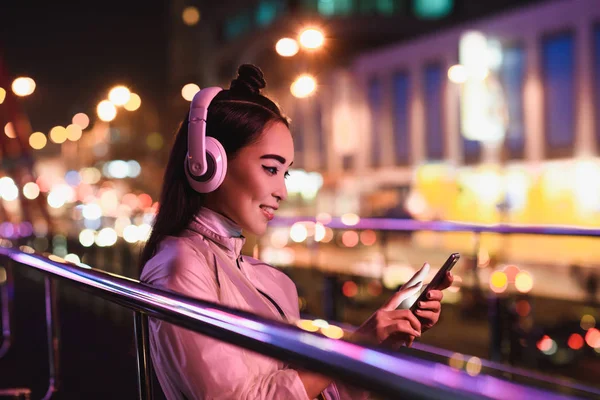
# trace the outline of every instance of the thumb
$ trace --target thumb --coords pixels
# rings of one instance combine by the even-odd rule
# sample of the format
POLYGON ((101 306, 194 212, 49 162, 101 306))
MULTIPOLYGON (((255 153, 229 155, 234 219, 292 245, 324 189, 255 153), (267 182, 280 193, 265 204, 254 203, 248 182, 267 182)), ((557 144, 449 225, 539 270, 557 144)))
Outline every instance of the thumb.
POLYGON ((418 281, 415 285, 407 288, 402 288, 393 295, 390 298, 384 305, 382 309, 389 311, 395 310, 403 301, 410 297, 414 295, 421 289, 422 285, 422 281, 418 281))

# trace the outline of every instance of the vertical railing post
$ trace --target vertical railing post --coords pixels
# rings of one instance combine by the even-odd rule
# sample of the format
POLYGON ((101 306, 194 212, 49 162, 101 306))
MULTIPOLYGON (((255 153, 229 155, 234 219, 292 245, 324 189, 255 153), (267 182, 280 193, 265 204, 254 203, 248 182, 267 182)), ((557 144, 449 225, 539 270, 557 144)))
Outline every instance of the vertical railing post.
POLYGON ((151 373, 151 362, 149 348, 148 315, 136 311, 134 314, 134 324, 138 377, 138 400, 149 400, 153 399, 151 373))
POLYGON ((59 333, 59 328, 57 322, 57 310, 56 281, 48 276, 44 276, 45 297, 46 319, 46 327, 48 351, 49 375, 49 384, 48 389, 43 399, 45 400, 50 399, 55 392, 58 391, 59 383, 59 348, 60 344, 59 333))
POLYGON ((12 320, 12 302, 14 290, 13 284, 11 267, 12 261, 8 258, 5 266, 0 265, 0 300, 2 309, 0 313, 2 333, 2 342, 0 346, 0 358, 4 357, 9 350, 12 344, 11 324, 12 320))

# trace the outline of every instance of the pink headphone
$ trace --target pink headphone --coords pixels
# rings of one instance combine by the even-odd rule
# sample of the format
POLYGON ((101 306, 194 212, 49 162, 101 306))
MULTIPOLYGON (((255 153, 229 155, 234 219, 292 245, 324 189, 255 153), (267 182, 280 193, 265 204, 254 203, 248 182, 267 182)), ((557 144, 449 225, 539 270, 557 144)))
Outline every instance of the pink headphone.
POLYGON ((211 102, 214 98, 222 89, 218 87, 209 87, 197 92, 191 103, 190 108, 188 128, 188 151, 185 162, 185 171, 187 179, 191 187, 196 191, 200 193, 206 193, 214 191, 221 185, 225 177, 227 169, 227 158, 225 150, 219 141, 215 138, 206 136, 206 123, 208 108, 211 102))

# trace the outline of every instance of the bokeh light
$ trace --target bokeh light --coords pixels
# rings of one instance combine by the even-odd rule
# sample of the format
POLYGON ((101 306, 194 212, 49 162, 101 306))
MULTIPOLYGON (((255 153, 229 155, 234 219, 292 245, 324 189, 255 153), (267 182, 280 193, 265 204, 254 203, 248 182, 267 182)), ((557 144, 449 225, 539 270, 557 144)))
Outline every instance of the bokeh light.
POLYGON ((148 135, 146 139, 146 144, 150 149, 155 150, 159 150, 163 147, 164 143, 164 140, 161 134, 156 132, 153 132, 148 135))
POLYGON ((359 236, 357 232, 352 230, 348 231, 347 231, 342 234, 342 242, 346 247, 350 247, 350 248, 354 247, 358 244, 359 240, 359 236))
POLYGON ((23 190, 23 194, 26 198, 31 200, 36 199, 39 195, 40 191, 39 187, 36 183, 32 182, 29 182, 24 185, 23 190))
POLYGON ((140 108, 141 104, 141 99, 139 95, 135 93, 131 93, 129 100, 122 106, 128 111, 134 111, 140 108))
POLYGON ((497 293, 501 293, 505 291, 507 287, 508 281, 507 275, 501 271, 494 271, 490 277, 490 287, 493 292, 497 293))
POLYGON ((65 261, 71 262, 72 263, 77 264, 81 263, 80 257, 77 255, 73 253, 69 253, 71 254, 68 254, 64 257, 65 261))
POLYGON ((357 214, 351 213, 347 213, 341 216, 341 222, 346 225, 349 226, 353 226, 359 223, 360 222, 360 218, 357 214))
POLYGON ((68 134, 66 128, 62 126, 54 126, 50 131, 50 139, 55 143, 60 144, 66 141, 67 139, 68 134))
POLYGON ((192 101, 196 93, 200 91, 200 87, 197 85, 193 83, 189 83, 185 85, 184 85, 181 91, 181 94, 184 99, 188 101, 192 101))
POLYGON ((307 74, 305 74, 298 77, 292 84, 290 88, 292 95, 298 98, 304 98, 310 96, 316 89, 316 82, 315 78, 307 74))
POLYGON ((480 373, 482 368, 482 364, 481 360, 477 357, 471 357, 467 362, 465 369, 468 375, 475 376, 480 373))
POLYGON ((464 365, 465 361, 463 355, 459 353, 454 353, 450 358, 448 362, 449 362, 449 366, 454 369, 462 369, 464 365))
POLYGON ((130 99, 131 93, 129 89, 124 86, 120 85, 111 89, 108 96, 109 101, 116 106, 122 106, 126 104, 130 99))
POLYGON ((590 328, 587 332, 585 336, 585 341, 588 345, 589 346, 595 349, 600 348, 600 332, 598 329, 594 328, 590 328))
POLYGON ((281 56, 286 57, 291 57, 298 53, 299 49, 299 46, 296 40, 289 38, 281 38, 276 44, 275 48, 277 53, 281 56))
POLYGON ((294 242, 298 243, 302 242, 306 239, 308 235, 308 231, 306 225, 298 222, 293 224, 290 230, 290 237, 294 242))
POLYGON ((531 291, 533 287, 533 279, 531 275, 526 271, 520 271, 517 275, 515 279, 515 286, 519 292, 523 293, 527 293, 531 291))
POLYGON ((114 104, 107 100, 103 100, 98 104, 97 109, 97 115, 102 121, 109 122, 115 119, 117 112, 116 108, 114 104))
POLYGON ((35 81, 29 77, 18 77, 13 81, 12 85, 12 89, 15 94, 22 97, 30 95, 35 91, 36 85, 35 81))
POLYGON ((582 348, 583 347, 585 343, 583 338, 580 334, 574 333, 572 334, 571 334, 567 342, 567 344, 570 348, 574 350, 578 350, 582 348))
POLYGON ((71 141, 78 141, 82 136, 82 129, 79 125, 75 124, 71 124, 66 127, 66 129, 67 139, 71 141))
POLYGON ((89 247, 93 245, 95 241, 95 237, 96 233, 94 230, 89 229, 85 229, 80 232, 79 236, 79 240, 82 246, 87 247, 89 247))
POLYGON ((596 319, 591 315, 587 314, 582 316, 580 323, 581 328, 584 330, 588 330, 595 327, 596 323, 596 319))
POLYGON ((12 122, 8 122, 5 126, 4 128, 4 132, 8 138, 16 138, 16 132, 14 128, 14 126, 12 122))
POLYGON ((299 37, 300 44, 304 47, 308 49, 316 49, 322 46, 324 42, 324 36, 322 32, 318 29, 314 28, 309 28, 302 31, 299 37))
POLYGON ((360 233, 360 240, 363 245, 367 246, 371 246, 376 243, 377 237, 375 231, 371 230, 366 230, 360 233))
POLYGON ((340 327, 333 325, 330 324, 329 326, 320 329, 321 333, 327 337, 333 339, 339 339, 343 338, 344 334, 344 332, 340 327))
POLYGON ((468 74, 467 70, 464 66, 460 65, 454 65, 449 68, 448 73, 448 78, 449 78, 451 82, 459 84, 466 82, 468 78, 468 74))
POLYGON ((86 129, 89 126, 90 120, 86 113, 78 113, 74 115, 72 119, 72 123, 79 126, 82 130, 86 129))
POLYGON ((47 142, 47 139, 45 134, 41 132, 35 132, 30 135, 29 140, 29 145, 34 149, 38 150, 42 149, 46 146, 47 142))
POLYGON ((4 101, 6 97, 6 90, 4 88, 0 87, 0 103, 1 105, 4 101))
POLYGON ((346 281, 342 286, 342 292, 344 296, 349 297, 354 297, 358 292, 358 287, 356 283, 352 281, 346 281))
POLYGON ((192 6, 188 6, 183 10, 182 15, 182 19, 185 24, 189 26, 193 26, 197 24, 199 22, 200 18, 200 13, 199 11, 196 7, 192 6))

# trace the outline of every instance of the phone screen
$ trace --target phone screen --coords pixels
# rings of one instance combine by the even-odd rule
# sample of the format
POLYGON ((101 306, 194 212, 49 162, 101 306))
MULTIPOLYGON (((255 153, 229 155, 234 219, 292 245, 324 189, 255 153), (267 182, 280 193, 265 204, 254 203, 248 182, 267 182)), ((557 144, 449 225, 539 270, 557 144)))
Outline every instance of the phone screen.
POLYGON ((427 294, 430 290, 435 289, 440 286, 444 279, 446 275, 446 273, 452 269, 460 258, 460 253, 452 253, 431 281, 426 287, 413 304, 410 309, 414 311, 418 308, 417 304, 421 301, 425 300, 427 294))

